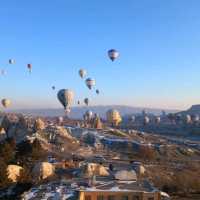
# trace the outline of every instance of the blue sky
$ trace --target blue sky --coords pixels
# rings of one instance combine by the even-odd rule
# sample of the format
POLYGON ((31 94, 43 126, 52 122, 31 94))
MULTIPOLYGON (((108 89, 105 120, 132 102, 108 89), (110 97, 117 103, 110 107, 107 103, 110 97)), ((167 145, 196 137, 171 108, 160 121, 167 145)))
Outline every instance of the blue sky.
POLYGON ((0 69, 6 69, 7 73, 5 76, 0 76, 0 84, 1 98, 7 97, 13 101, 13 108, 44 108, 60 107, 56 97, 56 91, 51 91, 51 86, 55 85, 57 90, 63 88, 70 88, 74 90, 76 95, 76 100, 86 97, 91 98, 92 105, 109 104, 122 104, 136 106, 166 108, 186 108, 193 104, 200 103, 200 0, 169 0, 165 1, 159 0, 83 0, 7 0, 0 3, 0 69), (101 91, 101 95, 97 96, 86 88, 83 81, 78 76, 78 68, 85 68, 88 72, 88 76, 96 78, 97 88, 101 91), (107 57, 107 50, 114 48, 120 51, 120 57, 117 61, 112 63, 107 57), (26 63, 32 63, 33 71, 30 76, 26 68, 26 63), (7 65, 9 57, 16 59, 16 65, 7 65))

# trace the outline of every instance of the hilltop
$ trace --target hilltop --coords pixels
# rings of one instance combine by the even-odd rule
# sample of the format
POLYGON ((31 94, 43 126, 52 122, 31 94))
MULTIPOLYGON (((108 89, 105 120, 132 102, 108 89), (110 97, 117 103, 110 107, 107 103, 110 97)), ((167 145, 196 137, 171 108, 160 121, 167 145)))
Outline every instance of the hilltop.
POLYGON ((195 104, 197 105, 193 105, 187 110, 180 112, 180 114, 184 114, 185 116, 185 114, 194 115, 195 114, 200 115, 200 104, 195 104))

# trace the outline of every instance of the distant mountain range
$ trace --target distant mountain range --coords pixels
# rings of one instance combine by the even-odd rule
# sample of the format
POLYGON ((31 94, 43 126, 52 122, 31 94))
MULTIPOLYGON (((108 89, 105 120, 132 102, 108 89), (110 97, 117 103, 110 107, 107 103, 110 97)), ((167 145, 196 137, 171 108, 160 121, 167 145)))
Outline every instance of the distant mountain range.
MULTIPOLYGON (((113 106, 107 105, 109 106, 101 106, 75 107, 72 108, 70 116, 73 118, 82 118, 83 114, 88 110, 90 110, 94 113, 98 113, 101 117, 105 118, 105 114, 109 109, 113 109, 113 108, 118 110, 122 116, 127 115, 139 113, 141 113, 144 108, 147 113, 151 113, 157 115, 161 114, 161 111, 164 109, 151 108, 133 107, 129 106, 117 105, 111 105, 113 106)), ((40 116, 47 116, 51 117, 56 116, 62 116, 64 113, 63 109, 55 109, 49 108, 51 109, 24 109, 12 110, 12 112, 22 113, 27 115, 40 116)), ((164 111, 167 113, 174 112, 178 112, 178 110, 168 110, 170 109, 164 111)))

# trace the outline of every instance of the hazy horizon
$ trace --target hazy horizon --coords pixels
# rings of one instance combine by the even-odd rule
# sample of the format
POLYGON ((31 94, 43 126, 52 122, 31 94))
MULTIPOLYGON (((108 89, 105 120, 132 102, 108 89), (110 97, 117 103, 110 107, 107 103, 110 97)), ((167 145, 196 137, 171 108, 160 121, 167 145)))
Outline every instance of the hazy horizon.
POLYGON ((91 105, 108 105, 112 104, 155 108, 184 110, 200 102, 199 86, 200 60, 199 54, 200 48, 200 15, 199 10, 200 2, 196 1, 191 2, 178 0, 172 1, 149 0, 135 1, 129 0, 123 1, 84 1, 78 0, 38 1, 14 0, 11 4, 9 0, 1 3, 0 12, 0 25, 2 29, 0 33, 1 52, 0 57, 0 70, 6 70, 6 75, 0 75, 0 82, 1 98, 9 98, 12 102, 11 109, 53 108, 61 108, 60 104, 57 99, 57 90, 64 88, 72 89, 75 93, 74 106, 78 100, 82 101, 86 97, 91 98, 91 105), (96 78, 96 86, 93 91, 89 91, 84 82, 78 75, 79 68, 85 68, 88 72, 88 77, 96 78), (117 49, 120 53, 120 58, 111 63, 107 55, 107 51, 113 48, 117 49), (32 75, 27 71, 27 63, 32 63, 32 75), (17 64, 11 65, 7 64, 9 59, 15 59, 17 64), (100 89, 100 95, 95 95, 95 89, 100 89), (55 91, 51 90, 53 86, 57 87, 55 91))

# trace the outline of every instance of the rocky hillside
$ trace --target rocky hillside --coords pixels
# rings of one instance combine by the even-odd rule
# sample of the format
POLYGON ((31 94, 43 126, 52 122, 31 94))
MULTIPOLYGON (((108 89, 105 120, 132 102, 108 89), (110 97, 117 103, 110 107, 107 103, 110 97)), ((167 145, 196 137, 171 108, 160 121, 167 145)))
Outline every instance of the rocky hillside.
POLYGON ((198 105, 192 105, 188 110, 180 112, 181 114, 185 114, 194 115, 195 114, 200 115, 200 104, 196 104, 198 105))

